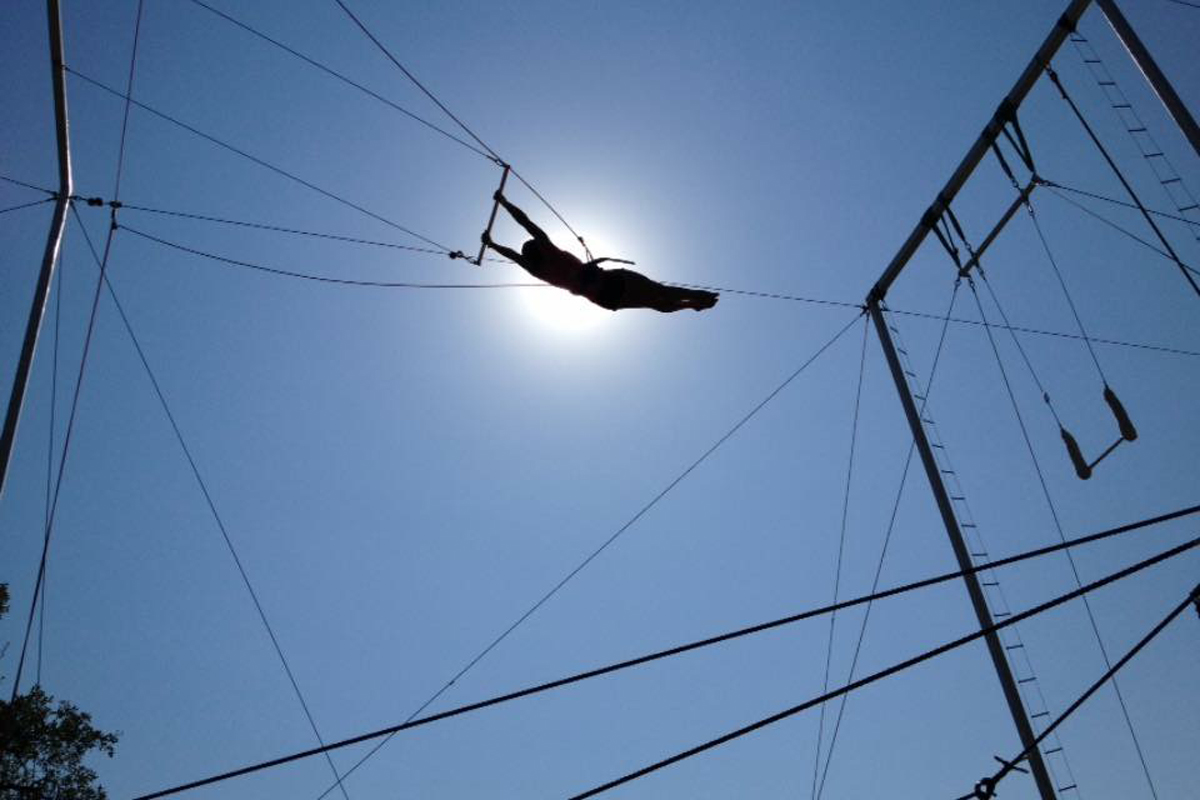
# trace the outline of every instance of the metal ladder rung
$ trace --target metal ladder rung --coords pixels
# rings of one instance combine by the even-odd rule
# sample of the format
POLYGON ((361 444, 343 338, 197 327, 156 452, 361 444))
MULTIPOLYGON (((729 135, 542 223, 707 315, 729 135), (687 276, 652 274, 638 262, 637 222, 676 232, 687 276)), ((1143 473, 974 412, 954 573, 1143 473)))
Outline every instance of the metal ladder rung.
POLYGON ((992 587, 999 586, 999 581, 981 581, 979 585, 987 587, 992 587))
POLYGON ((1044 751, 1044 755, 1051 755, 1062 751, 1064 749, 1060 746, 1056 746, 1056 747, 1048 749, 1044 751))
POLYGON ((1130 133, 1136 133, 1147 132, 1147 127, 1135 127, 1137 128, 1132 128, 1126 129, 1130 133))
POLYGON ((1132 108, 1131 104, 1127 103, 1120 104, 1113 104, 1111 108, 1118 109, 1130 109, 1132 108))
POLYGON ((1008 651, 1024 648, 1024 644, 1020 642, 1012 645, 1006 645, 1004 649, 1008 651))
POLYGON ((1177 210, 1182 213, 1200 208, 1200 204, 1194 203, 1181 208, 1177 210))
POLYGON ((1065 786, 1061 787, 1057 787, 1057 791, 1061 792, 1073 790, 1077 788, 1077 784, 1072 784, 1065 786))
POLYGON ((1107 81, 1098 81, 1099 86, 1115 86, 1116 82, 1112 80, 1107 81))
POLYGON ((1164 180, 1160 181, 1161 184, 1165 186, 1169 184, 1176 183, 1181 183, 1182 179, 1179 177, 1174 177, 1164 180))
POLYGON ((1019 684, 1025 684, 1030 683, 1036 681, 1036 676, 1032 676, 1022 679, 1018 679, 1016 682, 1019 684))
POLYGON ((1041 717, 1045 717, 1049 716, 1049 711, 1040 712, 1029 715, 1031 719, 1036 719, 1041 717))
POLYGON ((1164 157, 1164 153, 1161 151, 1156 151, 1158 152, 1147 153, 1142 156, 1147 159, 1153 158, 1164 157))

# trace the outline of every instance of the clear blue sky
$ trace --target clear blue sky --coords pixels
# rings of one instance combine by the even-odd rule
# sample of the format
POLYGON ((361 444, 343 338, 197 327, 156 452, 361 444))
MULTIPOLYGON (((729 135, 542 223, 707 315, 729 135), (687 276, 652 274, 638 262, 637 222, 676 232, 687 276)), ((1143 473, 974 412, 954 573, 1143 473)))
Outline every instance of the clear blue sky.
MULTIPOLYGON (((325 739, 337 739, 402 720, 700 456, 856 313, 851 309, 727 294, 709 314, 626 312, 563 328, 546 317, 543 289, 402 290, 312 284, 221 265, 118 231, 109 264, 112 280, 325 739)), ((351 5, 414 73, 538 188, 601 253, 629 258, 661 280, 860 302, 1060 14, 1065 2, 664 3, 358 3, 351 5)), ((114 799, 314 745, 314 737, 110 299, 102 297, 51 546, 40 680, 122 735, 116 759, 95 764, 114 799)), ((862 321, 430 707, 432 711, 828 602, 833 595, 862 321)), ((823 682, 828 621, 813 621, 400 735, 345 783, 350 798, 564 797, 816 695, 823 682)), ((146 2, 134 86, 137 99, 452 248, 474 249, 499 175, 491 163, 183 0, 146 2)), ((984 649, 974 644, 851 697, 823 797, 956 797, 1020 748, 984 649)), ((1141 431, 1081 483, 1071 471, 1054 423, 1006 333, 997 340, 1067 536, 1195 504, 1200 357, 1097 344, 1101 365, 1141 431)), ((120 199, 134 204, 420 246, 420 242, 135 108, 130 115, 120 199)), ((983 329, 951 324, 931 404, 993 556, 1058 541, 983 329)), ((1200 351, 1200 302, 1170 263, 1047 193, 1034 194, 1039 216, 1088 331, 1098 337, 1200 351)), ((125 211, 121 225, 231 258, 336 278, 444 283, 526 281, 520 269, 125 211)), ((1120 675, 1160 798, 1189 796, 1200 729, 1200 621, 1189 612, 1120 675)), ((613 792, 622 798, 810 797, 819 714, 803 714, 613 792)), ((910 437, 873 333, 867 353, 840 589, 843 597, 869 590, 910 437)), ((14 610, 0 626, 9 691, 44 525, 54 316, 48 315, 11 476, 0 510, 0 579, 11 584, 14 610)), ((5 8, 0 173, 43 186, 56 182, 44 4, 19 0, 5 8)), ((452 126, 328 0, 245 3, 212 3, 441 125, 452 126)), ((1065 724, 1061 738, 1085 798, 1150 797, 1115 698, 1108 688, 1065 724)), ((858 672, 879 669, 972 629, 965 589, 957 582, 875 607, 858 672)), ((1076 327, 1027 217, 1019 214, 984 263, 1013 323, 1071 333, 1076 327)), ((1082 341, 1030 335, 1021 339, 1066 424, 1092 455, 1117 434, 1082 341)), ((1082 606, 1074 603, 1021 627, 1050 709, 1059 712, 1105 669, 1082 606)), ((1044 176, 1115 197, 1120 188, 1048 82, 1039 82, 1020 115, 1044 176)), ((1196 584, 1200 557, 1193 553, 1095 595, 1093 605, 1109 653, 1122 654, 1196 584)), ((50 205, 0 215, 0 364, 10 381, 50 215, 50 205)), ((64 9, 67 63, 98 81, 125 87, 137 2, 67 2, 64 9)), ((74 77, 68 83, 77 192, 112 197, 123 103, 74 77)), ((1125 0, 1128 15, 1192 109, 1200 108, 1200 10, 1164 0, 1125 0)), ((913 465, 882 576, 886 586, 954 568, 924 475, 913 465)), ((73 222, 65 243, 55 442, 60 447, 97 271, 73 222)), ((1082 24, 1193 192, 1200 192, 1200 166, 1094 10, 1082 24)), ((1064 81, 1149 205, 1169 205, 1074 51, 1056 61, 1064 81)), ((321 758, 194 792, 195 798, 318 797, 332 777, 321 758)), ((931 238, 887 298, 894 308, 943 313, 954 275, 946 256, 931 238)), ((1088 581, 1196 534, 1185 521, 1079 551, 1076 563, 1088 581)), ((1075 587, 1063 555, 1000 573, 1012 606, 1021 609, 1075 587)), ((954 207, 977 243, 1013 196, 990 158, 954 207)), ((919 373, 928 374, 939 323, 899 317, 919 373)), ((862 612, 838 616, 830 683, 844 683, 862 612)), ((510 192, 565 247, 571 238, 522 186, 510 192)), ((1165 227, 1183 259, 1200 265, 1200 244, 1180 225, 1165 227)), ((1108 218, 1149 237, 1135 213, 1093 203, 1108 218)), ((1034 797, 1031 780, 1018 774, 1002 786, 1005 799, 1034 797)), ((38 198, 35 192, 3 184, 0 208, 38 198)), ((108 216, 86 206, 79 212, 98 241, 108 216)), ((366 751, 361 745, 333 756, 344 771, 366 751)), ((519 245, 519 230, 505 219, 496 238, 519 245)), ((978 317, 965 289, 957 312, 978 317)))

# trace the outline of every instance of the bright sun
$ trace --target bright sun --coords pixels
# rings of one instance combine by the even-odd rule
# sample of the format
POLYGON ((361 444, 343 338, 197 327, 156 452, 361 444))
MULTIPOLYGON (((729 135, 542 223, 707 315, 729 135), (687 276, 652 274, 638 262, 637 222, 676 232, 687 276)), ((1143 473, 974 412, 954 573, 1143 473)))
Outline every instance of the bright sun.
POLYGON ((540 324, 560 331, 577 332, 591 329, 609 320, 614 312, 601 308, 582 298, 558 288, 548 286, 544 287, 533 287, 522 290, 523 302, 531 317, 540 324))
MULTIPOLYGON (((578 332, 591 331, 613 322, 614 312, 601 308, 582 298, 561 289, 547 286, 522 290, 522 301, 529 315, 537 324, 562 332, 578 332)), ((589 235, 588 240, 596 256, 606 255, 619 256, 622 252, 612 237, 593 233, 589 235)))

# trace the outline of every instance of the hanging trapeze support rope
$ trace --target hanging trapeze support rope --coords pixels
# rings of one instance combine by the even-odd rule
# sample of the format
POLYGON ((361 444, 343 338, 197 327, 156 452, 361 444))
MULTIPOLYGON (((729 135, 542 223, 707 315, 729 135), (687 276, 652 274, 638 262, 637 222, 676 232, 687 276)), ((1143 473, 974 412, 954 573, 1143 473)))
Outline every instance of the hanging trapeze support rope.
MULTIPOLYGON (((1028 184, 1022 187, 996 139, 992 143, 991 148, 1001 168, 1018 194, 1002 217, 977 250, 973 249, 962 234, 962 230, 947 203, 945 213, 972 257, 964 264, 960 264, 956 247, 947 240, 950 230, 942 219, 945 236, 935 227, 935 232, 959 269, 959 275, 969 279, 971 267, 978 267, 981 276, 987 281, 978 258, 1021 206, 1025 207, 1039 234, 1063 291, 1086 342, 1088 337, 1069 293, 1042 233, 1030 197, 1035 186, 1048 184, 1038 174, 1031 149, 1022 131, 1015 109, 1002 104, 996 116, 1003 121, 1001 132, 1030 173, 1028 184)), ((1122 403, 1110 386, 1093 351, 1092 355, 1104 386, 1103 397, 1115 419, 1119 433, 1118 438, 1096 458, 1090 462, 1085 458, 1077 440, 1054 413, 1060 428, 1060 434, 1077 475, 1082 480, 1089 480, 1095 467, 1125 441, 1137 440, 1137 431, 1122 403)), ((1053 410, 1049 394, 1038 382, 1045 402, 1053 410)), ((1032 373, 1032 365, 1027 363, 1032 373)))

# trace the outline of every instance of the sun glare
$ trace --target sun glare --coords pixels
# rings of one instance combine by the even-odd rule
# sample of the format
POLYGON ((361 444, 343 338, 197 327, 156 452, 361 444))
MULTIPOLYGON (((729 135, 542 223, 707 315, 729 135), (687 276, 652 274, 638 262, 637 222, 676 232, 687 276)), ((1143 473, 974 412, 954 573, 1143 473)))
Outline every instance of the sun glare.
POLYGON ((601 308, 582 298, 560 289, 548 287, 532 287, 523 291, 523 303, 531 318, 541 325, 562 331, 575 332, 593 329, 611 317, 614 312, 601 308))

